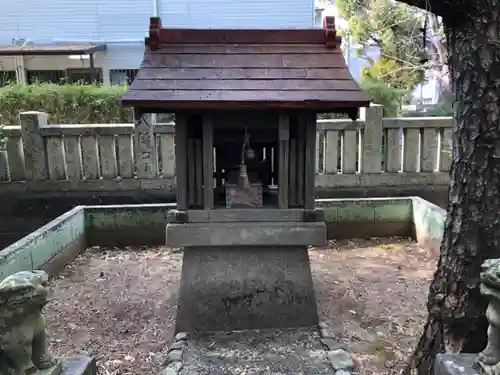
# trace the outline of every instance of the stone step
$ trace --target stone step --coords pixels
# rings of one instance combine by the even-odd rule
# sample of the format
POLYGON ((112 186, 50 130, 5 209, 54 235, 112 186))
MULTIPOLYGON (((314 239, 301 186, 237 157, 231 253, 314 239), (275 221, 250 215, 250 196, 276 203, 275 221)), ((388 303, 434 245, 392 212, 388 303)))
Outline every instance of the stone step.
MULTIPOLYGON (((321 335, 317 327, 306 328, 253 330, 226 332, 205 333, 187 338, 186 335, 178 335, 171 346, 167 355, 166 366, 160 374, 165 375, 232 375, 236 374, 257 375, 266 374, 281 375, 290 374, 313 375, 334 375, 338 369, 338 363, 332 363, 329 350, 321 342, 321 335)), ((348 370, 352 369, 353 363, 351 359, 348 370)), ((347 371, 338 374, 348 374, 347 371)))

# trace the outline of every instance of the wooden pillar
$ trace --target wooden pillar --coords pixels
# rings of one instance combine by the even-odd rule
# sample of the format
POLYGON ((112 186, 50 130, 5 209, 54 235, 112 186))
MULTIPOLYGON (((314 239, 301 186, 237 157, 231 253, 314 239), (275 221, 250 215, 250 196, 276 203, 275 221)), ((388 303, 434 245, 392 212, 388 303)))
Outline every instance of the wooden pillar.
POLYGON ((187 198, 187 155, 186 151, 187 141, 187 118, 186 114, 180 113, 175 113, 175 162, 176 186, 177 208, 179 210, 186 210, 188 205, 187 198))
POLYGON ((279 208, 282 209, 288 208, 289 204, 289 171, 289 149, 290 127, 290 118, 288 114, 279 114, 279 136, 278 151, 279 155, 278 160, 278 192, 279 208))
POLYGON ((297 116, 296 120, 297 126, 297 190, 297 206, 303 208, 305 203, 304 198, 305 174, 305 158, 306 140, 305 138, 306 130, 301 116, 297 116))
POLYGON ((214 191, 213 174, 214 176, 213 167, 213 117, 209 114, 203 114, 202 119, 202 133, 203 138, 202 142, 203 146, 203 194, 204 209, 214 209, 214 191))
POLYGON ((314 207, 315 184, 316 170, 315 166, 316 164, 316 138, 317 134, 316 123, 316 113, 305 113, 300 116, 301 118, 300 125, 305 126, 305 148, 304 189, 304 208, 309 209, 313 209, 314 207))

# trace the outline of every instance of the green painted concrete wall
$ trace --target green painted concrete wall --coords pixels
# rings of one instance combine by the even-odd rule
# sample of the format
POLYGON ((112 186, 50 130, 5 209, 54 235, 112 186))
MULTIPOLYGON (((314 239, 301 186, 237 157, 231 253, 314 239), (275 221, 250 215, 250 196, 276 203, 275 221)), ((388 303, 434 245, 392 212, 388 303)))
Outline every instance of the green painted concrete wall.
MULTIPOLYGON (((0 280, 10 274, 23 270, 42 268, 45 264, 78 239, 94 230, 110 230, 116 232, 126 232, 132 229, 143 228, 164 233, 168 210, 175 208, 175 204, 143 204, 134 205, 78 206, 13 244, 0 252, 0 280)), ((407 198, 374 198, 352 199, 320 199, 316 201, 316 206, 325 210, 325 220, 327 224, 361 222, 367 225, 382 223, 413 223, 417 237, 430 238, 436 241, 440 241, 443 231, 446 212, 439 207, 418 197, 407 198)))
POLYGON ((83 235, 85 230, 84 223, 84 206, 79 206, 60 216, 6 248, 0 251, 0 280, 11 274, 24 270, 39 269, 83 235))
POLYGON ((320 199, 316 200, 316 207, 324 209, 325 215, 325 220, 327 223, 360 221, 367 222, 375 222, 379 221, 390 222, 409 222, 412 218, 412 202, 411 198, 361 198, 359 199, 320 199))
MULTIPOLYGON (((400 222, 412 220, 412 198, 365 198, 361 199, 316 199, 316 207, 324 209, 326 222, 361 221, 389 221, 400 222)), ((85 206, 85 225, 87 230, 98 229, 121 229, 134 228, 143 226, 164 228, 167 222, 166 218, 168 210, 175 208, 175 204, 146 204, 142 205, 121 205, 85 206)))
POLYGON ((412 219, 415 229, 416 236, 417 241, 421 242, 420 236, 424 240, 440 243, 442 239, 446 217, 446 210, 430 202, 418 197, 412 197, 412 219))
POLYGON ((85 206, 85 229, 90 232, 92 229, 107 230, 125 230, 138 227, 153 228, 157 228, 164 231, 167 223, 167 215, 168 211, 175 208, 176 204, 143 204, 139 205, 113 205, 91 206, 85 206))

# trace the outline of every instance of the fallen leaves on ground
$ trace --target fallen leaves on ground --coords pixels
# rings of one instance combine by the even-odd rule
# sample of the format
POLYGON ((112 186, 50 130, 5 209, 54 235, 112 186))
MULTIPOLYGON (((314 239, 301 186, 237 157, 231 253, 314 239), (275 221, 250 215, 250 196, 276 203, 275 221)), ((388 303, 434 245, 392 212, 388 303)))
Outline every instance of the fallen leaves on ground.
MULTIPOLYGON (((108 375, 153 374, 159 370, 163 357, 163 350, 171 341, 175 325, 175 317, 182 258, 180 249, 167 249, 163 247, 111 249, 95 247, 89 249, 64 269, 52 284, 53 299, 46 308, 50 350, 56 355, 67 356, 81 353, 97 357, 100 374, 108 375)), ((404 361, 416 343, 425 317, 425 306, 429 282, 435 267, 435 260, 429 257, 426 251, 410 240, 397 238, 383 239, 376 238, 367 240, 330 241, 328 248, 309 250, 320 319, 327 321, 339 339, 345 344, 361 366, 357 374, 383 375, 404 361)))
POLYGON ((367 240, 330 241, 328 249, 310 249, 311 264, 320 319, 327 321, 340 341, 346 345, 359 364, 359 368, 356 374, 384 375, 392 373, 405 364, 420 337, 426 317, 426 305, 429 285, 436 266, 436 260, 425 250, 409 239, 397 238, 375 238, 367 240))

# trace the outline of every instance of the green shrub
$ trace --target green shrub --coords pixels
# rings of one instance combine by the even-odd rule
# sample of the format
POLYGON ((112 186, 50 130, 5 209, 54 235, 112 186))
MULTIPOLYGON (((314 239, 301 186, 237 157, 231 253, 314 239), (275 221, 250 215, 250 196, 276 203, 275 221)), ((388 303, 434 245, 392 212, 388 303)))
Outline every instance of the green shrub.
POLYGON ((383 105, 384 116, 388 117, 400 115, 403 100, 408 90, 394 88, 390 87, 382 81, 376 80, 362 75, 360 82, 360 86, 362 90, 366 91, 370 99, 373 103, 383 105))
POLYGON ((117 123, 132 123, 132 110, 128 108, 123 108, 120 103, 120 98, 126 89, 126 86, 104 86, 69 84, 65 85, 45 84, 24 85, 14 84, 0 88, 0 124, 18 124, 18 114, 23 111, 42 111, 49 114, 49 123, 62 124, 117 123))

